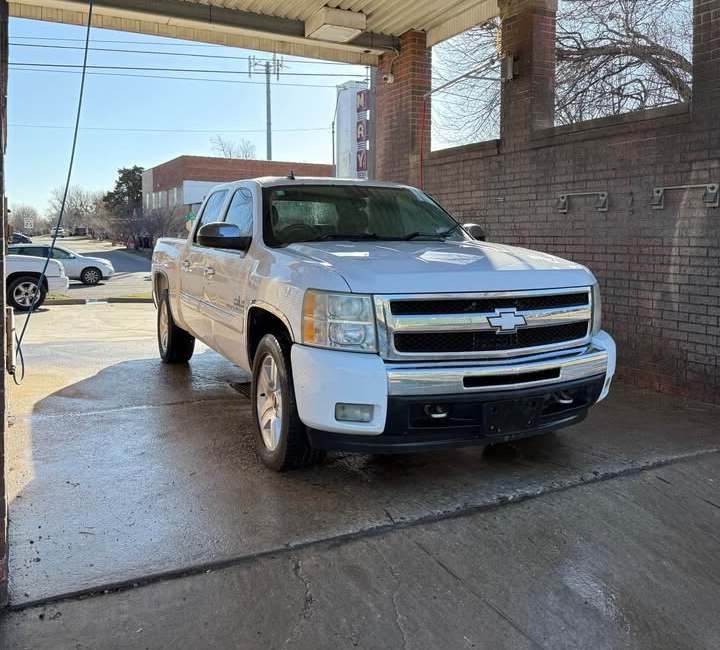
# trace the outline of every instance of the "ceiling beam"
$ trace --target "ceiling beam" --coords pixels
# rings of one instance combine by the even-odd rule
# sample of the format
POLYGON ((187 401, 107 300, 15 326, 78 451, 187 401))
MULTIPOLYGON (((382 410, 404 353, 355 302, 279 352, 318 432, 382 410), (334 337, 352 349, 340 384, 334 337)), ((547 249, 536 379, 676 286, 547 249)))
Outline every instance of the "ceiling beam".
MULTIPOLYGON (((338 44, 306 39, 304 21, 282 18, 179 0, 95 0, 93 4, 93 26, 103 28, 217 43, 270 52, 368 65, 376 65, 379 54, 398 47, 397 39, 390 36, 365 32, 348 43, 338 44)), ((82 25, 87 19, 87 2, 83 0, 10 0, 10 16, 82 25)))

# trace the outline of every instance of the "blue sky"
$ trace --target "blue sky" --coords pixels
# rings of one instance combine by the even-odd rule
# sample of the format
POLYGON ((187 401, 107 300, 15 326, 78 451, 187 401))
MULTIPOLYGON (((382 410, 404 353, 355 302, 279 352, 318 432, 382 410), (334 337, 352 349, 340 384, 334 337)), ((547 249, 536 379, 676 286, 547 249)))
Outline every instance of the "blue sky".
MULTIPOLYGON (((151 71, 119 70, 96 70, 105 74, 88 74, 72 183, 93 191, 111 189, 118 168, 137 164, 147 168, 183 154, 213 155, 210 138, 217 133, 230 140, 249 139, 256 145, 258 159, 265 156, 265 91, 263 74, 219 74, 158 71, 158 67, 248 71, 247 60, 219 59, 169 55, 90 51, 89 65, 149 67, 151 71), (147 75, 232 80, 252 84, 152 78, 118 75, 147 75), (148 131, 105 131, 104 128, 144 129, 148 131)), ((11 64, 8 94, 8 144, 6 162, 6 191, 11 205, 31 204, 44 214, 51 190, 65 182, 70 147, 80 76, 77 72, 62 72, 34 66, 30 71, 11 64)), ((366 68, 285 57, 285 73, 273 85, 273 159, 329 163, 332 155, 330 129, 335 103, 335 85, 366 74, 366 68), (336 76, 301 76, 296 73, 336 76)), ((10 62, 29 63, 82 64, 82 49, 60 49, 47 46, 82 47, 85 28, 19 19, 10 19, 10 62)), ((92 29, 90 47, 240 57, 254 55, 265 60, 269 54, 107 30, 92 29)))

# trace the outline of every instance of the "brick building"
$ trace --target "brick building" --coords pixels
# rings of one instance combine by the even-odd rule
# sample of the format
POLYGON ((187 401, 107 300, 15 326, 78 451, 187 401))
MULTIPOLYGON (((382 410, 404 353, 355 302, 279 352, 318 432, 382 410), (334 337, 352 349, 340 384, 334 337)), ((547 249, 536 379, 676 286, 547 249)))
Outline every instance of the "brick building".
POLYGON ((431 86, 430 55, 424 32, 409 32, 401 37, 400 55, 382 55, 379 70, 394 73, 395 82, 377 87, 377 177, 421 184, 462 220, 482 222, 491 240, 545 250, 587 265, 596 273, 603 290, 604 324, 618 342, 619 376, 636 384, 720 403, 720 212, 706 188, 720 181, 720 0, 694 0, 693 102, 559 127, 554 127, 555 13, 553 0, 500 0, 502 52, 516 58, 516 75, 502 85, 501 139, 430 153, 429 102, 423 101, 431 86), (663 207, 653 206, 654 188, 696 186, 665 191, 663 207), (607 192, 607 211, 596 210, 597 193, 570 197, 569 194, 607 192), (568 196, 565 207, 559 199, 568 196))
POLYGON ((332 165, 307 163, 221 158, 217 157, 191 156, 185 155, 143 171, 142 179, 143 206, 145 210, 162 209, 182 210, 186 212, 197 208, 210 188, 219 183, 265 176, 283 176, 292 171, 298 176, 319 176, 324 177, 332 175, 332 165))

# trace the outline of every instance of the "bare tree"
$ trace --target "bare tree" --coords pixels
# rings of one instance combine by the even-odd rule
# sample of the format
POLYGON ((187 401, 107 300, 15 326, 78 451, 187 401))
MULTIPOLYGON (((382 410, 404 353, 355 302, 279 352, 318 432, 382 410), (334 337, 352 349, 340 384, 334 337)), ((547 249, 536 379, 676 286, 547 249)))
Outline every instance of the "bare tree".
POLYGON ((214 152, 225 158, 248 159, 254 159, 256 156, 256 147, 252 142, 246 139, 241 139, 237 142, 224 139, 219 133, 210 140, 214 152))
MULTIPOLYGON (((78 186, 71 186, 68 191, 66 199, 62 225, 66 229, 71 230, 79 226, 88 226, 92 220, 97 208, 96 204, 98 193, 86 190, 78 186)), ((57 187, 51 193, 47 213, 47 217, 52 223, 56 223, 61 210, 64 191, 64 187, 57 187)))
MULTIPOLYGON (((555 118, 557 124, 566 124, 648 108, 689 101, 691 97, 692 0, 560 0, 558 5, 556 35, 556 89, 555 118)), ((490 79, 467 79, 456 84, 433 100, 438 118, 438 132, 449 141, 475 141, 496 137, 499 129, 500 85, 497 74, 490 79)), ((435 48, 435 86, 497 56, 499 20, 472 29, 435 48)))
POLYGON ((22 204, 13 206, 10 211, 10 223, 13 231, 22 232, 26 230, 34 230, 40 228, 42 224, 41 223, 40 215, 35 207, 22 204), (25 220, 30 220, 33 224, 32 228, 25 228, 25 220))

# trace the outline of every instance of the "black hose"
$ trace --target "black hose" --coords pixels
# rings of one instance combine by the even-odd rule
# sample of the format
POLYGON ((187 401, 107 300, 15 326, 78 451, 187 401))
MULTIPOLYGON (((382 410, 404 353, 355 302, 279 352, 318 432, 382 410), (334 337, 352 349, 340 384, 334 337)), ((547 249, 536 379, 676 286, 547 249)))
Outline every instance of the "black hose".
MULTIPOLYGON (((37 284, 38 295, 43 285, 46 281, 46 273, 56 242, 63 219, 72 176, 84 93, 93 9, 93 0, 88 0, 88 8, 89 6, 79 93, 75 123, 67 175, 60 209, 56 224, 53 231, 52 239, 44 265, 37 284)), ((21 372, 20 379, 17 378, 15 368, 11 373, 16 384, 21 384, 25 374, 25 366, 22 351, 22 343, 37 301, 33 300, 19 336, 16 336, 16 361, 20 361, 21 372)))

